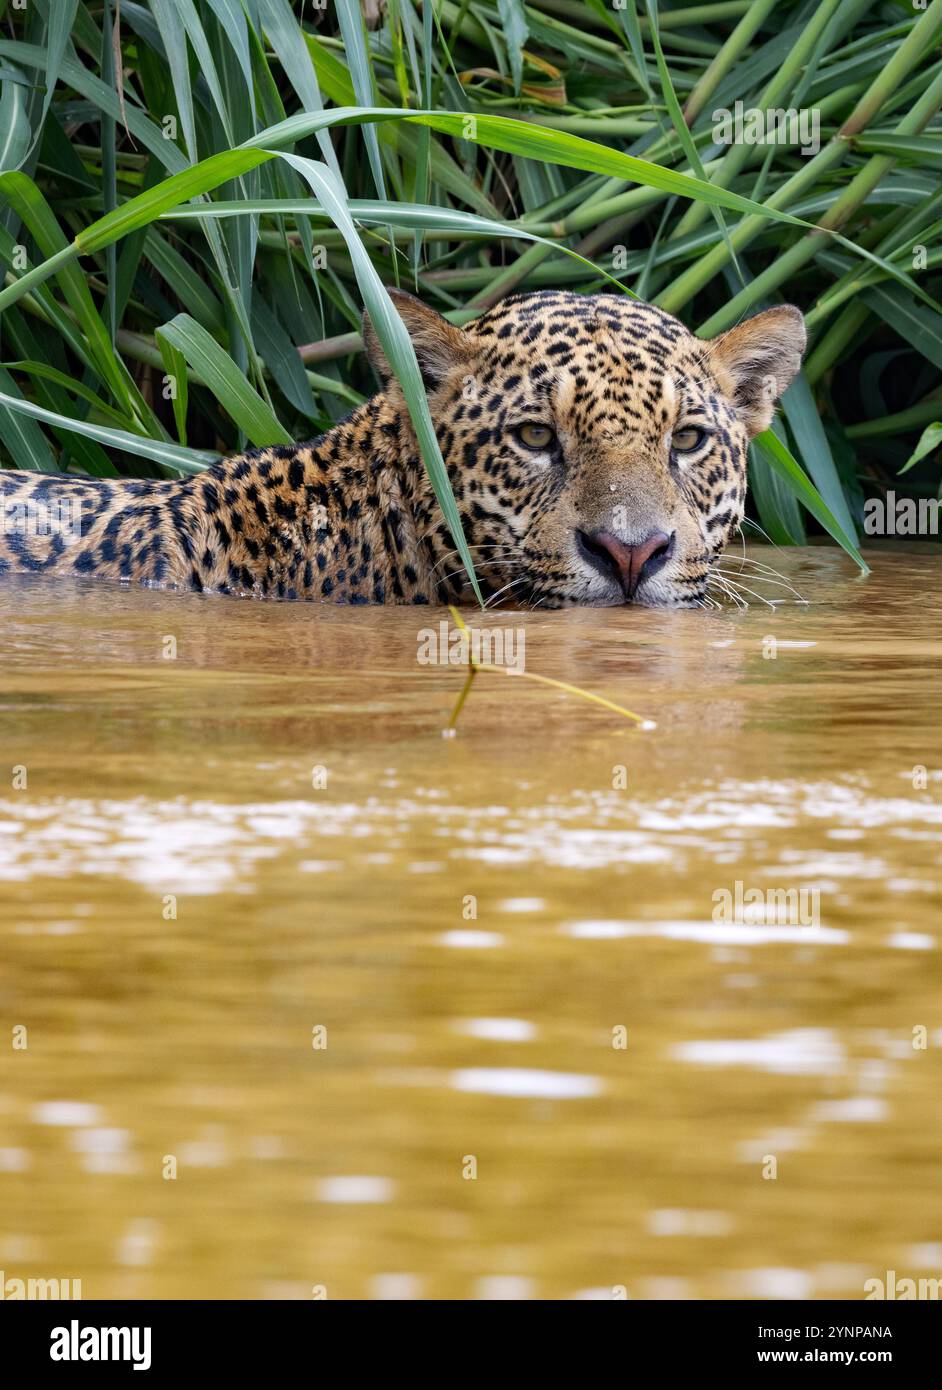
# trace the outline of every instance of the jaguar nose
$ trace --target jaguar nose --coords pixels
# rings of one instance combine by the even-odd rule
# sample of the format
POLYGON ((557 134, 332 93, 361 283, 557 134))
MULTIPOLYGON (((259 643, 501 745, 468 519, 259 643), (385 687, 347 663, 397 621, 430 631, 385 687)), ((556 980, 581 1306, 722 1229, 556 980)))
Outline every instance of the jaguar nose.
POLYGON ((584 557, 603 575, 614 578, 621 586, 627 601, 631 601, 640 583, 655 573, 664 565, 674 552, 676 532, 669 535, 660 531, 653 532, 638 544, 628 544, 606 530, 590 534, 577 530, 577 539, 584 557))

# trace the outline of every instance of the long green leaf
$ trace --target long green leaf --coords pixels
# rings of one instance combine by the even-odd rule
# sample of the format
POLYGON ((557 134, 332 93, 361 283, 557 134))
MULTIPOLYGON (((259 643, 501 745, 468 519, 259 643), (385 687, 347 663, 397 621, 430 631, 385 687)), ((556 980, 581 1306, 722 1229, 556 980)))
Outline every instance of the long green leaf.
POLYGON ((30 143, 30 132, 22 84, 9 78, 4 79, 0 93, 0 172, 19 168, 26 156, 30 143))
POLYGON ((164 328, 159 328, 154 332, 165 370, 165 381, 170 394, 179 443, 184 447, 187 442, 187 421, 188 387, 187 362, 184 354, 166 334, 164 328))
POLYGON ((327 112, 323 118, 301 115, 292 117, 259 133, 249 145, 271 149, 293 144, 320 126, 321 119, 327 124, 361 124, 378 121, 397 120, 424 125, 450 135, 512 153, 586 171, 607 174, 664 192, 702 200, 710 205, 810 229, 810 225, 786 212, 760 204, 727 190, 714 188, 707 182, 569 133, 508 117, 454 112, 413 112, 406 110, 362 110, 350 108, 327 112))
POLYGON ((286 155, 287 159, 309 183, 314 194, 329 212, 335 224, 343 234, 353 263, 358 285, 376 333, 399 382, 410 414, 429 479, 477 598, 483 606, 471 556, 462 528, 460 516, 437 439, 414 350, 407 331, 362 245, 345 203, 342 187, 327 167, 300 156, 286 155))
MULTIPOLYGON (((366 108, 376 105, 372 70, 364 30, 364 24, 359 0, 336 0, 337 13, 344 45, 345 54, 358 104, 366 108)), ((377 194, 382 198, 386 197, 384 176, 376 129, 369 125, 364 132, 367 152, 377 194)))
POLYGON ((17 386, 7 370, 0 366, 0 385, 5 393, 0 396, 0 440, 18 468, 25 470, 49 472, 58 472, 57 462, 47 439, 35 421, 29 418, 28 413, 18 408, 26 404, 19 395, 17 386))
POLYGON ((821 496, 789 451, 772 430, 767 430, 756 437, 772 467, 777 471, 801 503, 850 556, 865 575, 869 570, 852 539, 847 534, 821 496))
POLYGON ((810 389, 803 373, 799 373, 782 399, 782 406, 800 456, 824 501, 849 537, 856 540, 857 534, 825 432, 810 389))
MULTIPOLYGON (((362 199, 348 201, 349 212, 355 220, 366 224, 387 225, 440 233, 451 232, 466 236, 518 239, 552 248, 580 263, 593 273, 628 295, 632 292, 602 267, 566 245, 532 233, 515 224, 507 224, 471 213, 427 205, 362 199)), ((236 202, 220 200, 196 207, 186 203, 161 215, 161 220, 178 221, 206 217, 228 217, 260 214, 329 217, 316 199, 257 199, 236 202)))
MULTIPOLYGON (((311 59, 303 32, 287 0, 257 0, 262 25, 294 90, 298 95, 306 112, 311 113, 323 112, 323 101, 317 75, 317 70, 311 59)), ((340 177, 339 165, 326 128, 317 128, 317 136, 322 155, 335 174, 340 177)))
POLYGON ((183 448, 167 442, 79 420, 45 409, 27 401, 5 393, 0 393, 0 406, 16 414, 25 415, 59 429, 83 435, 104 445, 140 457, 147 458, 173 470, 188 473, 199 473, 219 461, 219 455, 204 451, 183 448))
POLYGON ((125 422, 123 416, 99 397, 92 389, 49 364, 31 359, 21 359, 2 363, 3 368, 11 372, 16 371, 37 379, 53 383, 90 404, 100 414, 109 419, 118 427, 122 427, 125 422))
POLYGON ((140 419, 140 396, 132 390, 128 379, 116 357, 107 332, 91 297, 86 280, 68 254, 70 248, 49 206, 34 182, 21 172, 14 170, 0 174, 0 198, 8 202, 22 219, 47 257, 46 267, 53 263, 67 301, 72 309, 87 340, 90 352, 103 378, 131 419, 140 419))
POLYGON ((255 445, 289 444, 294 441, 267 404, 252 387, 229 356, 197 321, 183 312, 160 329, 160 338, 178 351, 197 375, 204 381, 220 404, 255 445))
POLYGON ((861 294, 862 301, 896 330, 904 341, 937 367, 942 369, 942 316, 922 304, 916 304, 900 287, 879 285, 866 290, 861 294))
MULTIPOLYGON (((463 138, 487 139, 496 149, 601 172, 615 174, 662 191, 700 198, 710 203, 796 225, 810 226, 788 213, 770 209, 725 190, 715 190, 702 181, 577 137, 501 117, 468 116, 452 113, 413 113, 406 111, 376 111, 343 110, 311 115, 296 116, 268 129, 235 150, 214 155, 137 196, 80 232, 73 242, 75 253, 91 252, 148 223, 177 204, 200 195, 276 156, 282 149, 261 149, 262 144, 292 145, 314 131, 335 124, 361 124, 371 121, 403 120, 420 122, 463 138)), ((0 293, 0 311, 43 278, 40 268, 0 293)), ((56 263, 46 264, 50 274, 63 262, 61 254, 56 263)))
MULTIPOLYGON (((697 149, 688 127, 675 92, 668 65, 661 45, 658 18, 658 10, 655 0, 645 0, 662 92, 675 132, 689 164, 700 181, 707 182, 706 175, 697 149)), ((742 284, 743 277, 720 206, 712 206, 711 211, 725 244, 732 263, 742 284)))
POLYGON ((44 71, 46 88, 37 133, 37 139, 48 114, 73 26, 79 0, 50 0, 48 11, 44 71))

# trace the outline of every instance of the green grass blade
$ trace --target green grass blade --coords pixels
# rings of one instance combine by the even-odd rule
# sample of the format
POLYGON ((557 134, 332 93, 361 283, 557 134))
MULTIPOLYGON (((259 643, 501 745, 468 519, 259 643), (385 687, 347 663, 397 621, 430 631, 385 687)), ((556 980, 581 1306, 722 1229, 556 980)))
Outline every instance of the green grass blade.
POLYGON ((437 439, 414 350, 407 331, 363 247, 345 203, 342 189, 326 167, 299 156, 283 155, 285 159, 308 181, 314 194, 327 210, 344 236, 353 264, 360 291, 378 337, 401 386, 418 439, 421 455, 446 522, 479 602, 483 605, 469 549, 462 528, 460 516, 437 439))
POLYGON ((82 421, 51 411, 5 393, 0 393, 0 406, 18 415, 25 415, 65 431, 78 433, 109 447, 156 462, 168 468, 185 473, 199 473, 219 460, 219 455, 210 452, 185 448, 160 440, 82 421))
MULTIPOLYGON (((119 121, 126 119, 131 136, 157 158, 161 165, 171 172, 176 172, 186 167, 186 158, 174 143, 163 135, 161 126, 153 122, 134 105, 127 105, 123 113, 116 93, 82 64, 76 60, 65 56, 60 66, 60 75, 63 83, 77 92, 96 109, 105 111, 119 121)), ((7 56, 17 63, 44 73, 46 69, 46 53, 42 47, 15 40, 0 40, 0 57, 7 56)))
POLYGON ((122 427, 126 419, 86 385, 47 363, 29 359, 20 359, 3 363, 3 368, 11 372, 20 372, 28 376, 55 384, 91 405, 96 412, 108 419, 117 427, 122 427))
MULTIPOLYGON (((707 179, 699 154, 678 101, 660 39, 657 4, 652 0, 645 0, 662 93, 675 132, 688 162, 699 180, 706 183, 707 179)), ((745 283, 720 206, 712 206, 711 212, 726 246, 729 256, 741 283, 745 283)))
POLYGON ((900 287, 881 285, 865 290, 861 297, 863 302, 899 333, 904 341, 937 367, 942 369, 942 316, 921 304, 916 304, 900 287))
MULTIPOLYGON (((312 63, 305 36, 287 0, 256 0, 261 24, 293 89, 297 93, 306 112, 311 113, 323 112, 323 103, 316 65, 312 63)), ((326 129, 315 127, 322 156, 336 175, 340 176, 339 164, 326 129)))
MULTIPOLYGON (((472 213, 428 205, 360 199, 347 202, 350 214, 357 221, 365 224, 388 225, 437 233, 455 233, 464 236, 517 239, 549 247, 576 261, 621 292, 633 293, 602 267, 564 244, 528 231, 516 224, 507 224, 472 213)), ((316 199, 258 199, 235 202, 219 200, 197 207, 185 204, 160 215, 163 221, 180 221, 205 217, 220 218, 258 214, 328 217, 327 212, 316 199)))
POLYGON ((942 423, 934 422, 924 430, 916 447, 907 461, 899 471, 900 476, 908 471, 924 458, 942 445, 942 423))
POLYGON ((292 438, 267 404, 253 388, 231 358, 199 323, 183 312, 160 329, 160 338, 181 353, 188 365, 210 389, 219 403, 255 446, 293 443, 292 438))
POLYGON ((256 291, 252 308, 252 324, 259 350, 267 368, 288 400, 303 414, 310 419, 317 418, 318 412, 311 388, 298 352, 262 294, 256 291))
POLYGON ((750 499, 758 514, 762 528, 770 541, 779 546, 805 545, 807 541, 805 517, 790 485, 780 475, 763 446, 761 436, 751 442, 749 451, 748 474, 750 499))
POLYGON ((94 252, 134 230, 149 224, 162 212, 179 203, 203 194, 265 162, 272 157, 269 152, 249 147, 213 155, 193 166, 164 180, 153 188, 129 200, 116 210, 95 221, 75 237, 74 246, 79 254, 94 252))
POLYGON ((167 335, 163 327, 155 330, 155 338, 165 370, 165 390, 169 391, 172 405, 179 443, 185 447, 187 443, 187 425, 188 383, 187 362, 183 353, 167 335))
MULTIPOLYGON (((65 296, 87 340, 89 351, 99 371, 130 420, 139 419, 138 402, 133 396, 125 374, 115 355, 110 339, 93 301, 85 278, 75 264, 67 242, 43 195, 33 181, 20 171, 0 173, 0 199, 11 205, 29 229, 42 251, 48 258, 44 267, 53 265, 65 296)), ((19 285, 9 288, 18 289, 29 277, 25 275, 19 285)))
POLYGON ((453 112, 413 112, 405 110, 361 110, 350 108, 327 112, 323 118, 296 115, 259 133, 249 144, 274 149, 292 145, 323 124, 362 124, 370 122, 396 120, 425 125, 457 138, 469 140, 492 148, 573 168, 614 176, 670 194, 701 200, 709 204, 811 230, 811 225, 782 210, 770 208, 727 190, 713 188, 708 182, 566 132, 507 117, 453 112))
POLYGON ((847 534, 816 488, 785 446, 771 429, 755 437, 770 464, 787 484, 796 497, 806 509, 842 547, 864 573, 869 573, 869 569, 852 539, 847 534))
MULTIPOLYGON (((117 205, 116 121, 103 112, 100 121, 100 130, 102 165, 102 191, 103 205, 106 212, 113 210, 117 205)), ((117 325, 117 256, 115 246, 110 246, 105 250, 106 280, 105 315, 109 339, 114 344, 117 325)), ((103 78, 110 86, 116 81, 113 45, 113 26, 110 0, 105 0, 103 16, 101 52, 101 69, 103 78)))
POLYGON ((75 20, 79 0, 50 0, 48 11, 44 69, 45 93, 36 136, 38 140, 50 108, 63 64, 63 60, 75 20))
POLYGON ((22 83, 11 77, 3 80, 0 96, 0 172, 18 169, 26 158, 30 145, 30 131, 22 83))
POLYGON ((7 370, 0 366, 0 383, 4 394, 0 395, 0 442, 18 469, 32 471, 59 472, 57 462, 49 443, 39 426, 25 411, 16 407, 27 405, 19 395, 18 388, 7 370))
POLYGON ((150 7, 158 28, 172 79, 173 93, 176 101, 183 133, 184 143, 192 164, 198 160, 196 120, 186 35, 181 9, 175 0, 150 0, 150 7))
POLYGON ((521 88, 523 69, 523 60, 522 51, 528 41, 529 33, 526 11, 522 0, 497 0, 498 9, 515 91, 519 94, 521 88))
MULTIPOLYGON (((336 0, 337 13, 344 44, 345 55, 357 102, 361 106, 368 108, 376 105, 372 70, 366 42, 363 18, 359 0, 336 0)), ((368 158, 377 194, 382 198, 386 197, 384 176, 376 128, 368 126, 364 133, 368 158)))
POLYGON ((857 540, 857 533, 825 432, 810 389, 803 373, 799 373, 782 398, 782 407, 799 454, 820 495, 848 537, 857 540))

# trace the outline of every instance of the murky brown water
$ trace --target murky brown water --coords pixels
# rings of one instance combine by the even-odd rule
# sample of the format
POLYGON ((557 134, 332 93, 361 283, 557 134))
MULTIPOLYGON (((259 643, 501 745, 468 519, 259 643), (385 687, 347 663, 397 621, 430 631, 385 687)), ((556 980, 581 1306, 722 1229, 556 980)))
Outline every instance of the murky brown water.
POLYGON ((0 965, 0 1267, 8 1277, 82 1278, 84 1297, 312 1297, 460 1297, 661 1296, 862 1297, 868 1277, 942 1275, 942 984, 940 977, 942 557, 883 553, 867 582, 836 551, 763 552, 813 604, 715 613, 608 610, 493 617, 488 626, 525 624, 527 669, 583 685, 658 721, 653 732, 531 683, 482 672, 452 741, 441 736, 462 672, 416 664, 417 632, 439 613, 259 604, 28 580, 0 587, 0 965), (715 891, 818 888, 820 925, 716 922, 715 891))

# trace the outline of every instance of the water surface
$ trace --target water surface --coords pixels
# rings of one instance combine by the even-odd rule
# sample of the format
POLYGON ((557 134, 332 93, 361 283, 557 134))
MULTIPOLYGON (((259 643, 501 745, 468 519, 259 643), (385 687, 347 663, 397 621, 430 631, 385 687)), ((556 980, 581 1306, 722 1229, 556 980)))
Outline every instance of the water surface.
POLYGON ((930 547, 878 556, 865 582, 839 552, 758 550, 810 604, 677 614, 636 609, 495 615, 486 624, 525 627, 527 670, 584 686, 657 722, 646 732, 597 707, 502 673, 480 673, 453 740, 441 737, 463 673, 416 663, 418 632, 444 615, 423 610, 277 605, 28 579, 0 586, 0 1267, 8 1277, 82 1278, 84 1297, 612 1297, 861 1297, 870 1277, 942 1276, 942 986, 940 980, 942 557, 930 547), (715 893, 742 888, 818 891, 817 922, 717 921, 715 893))

